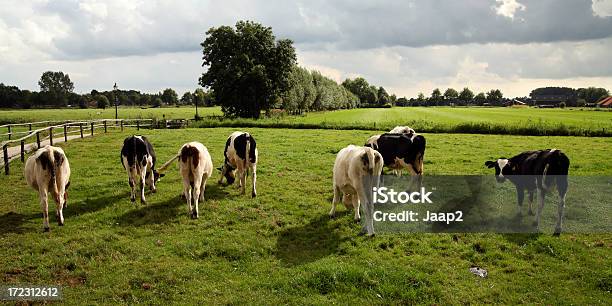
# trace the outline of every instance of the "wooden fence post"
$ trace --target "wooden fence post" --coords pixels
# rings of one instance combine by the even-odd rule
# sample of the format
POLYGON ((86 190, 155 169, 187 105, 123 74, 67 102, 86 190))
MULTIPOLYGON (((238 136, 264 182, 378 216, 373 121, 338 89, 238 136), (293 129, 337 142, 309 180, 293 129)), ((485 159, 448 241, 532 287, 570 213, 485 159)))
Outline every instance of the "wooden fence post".
POLYGON ((12 134, 11 129, 11 125, 8 125, 8 140, 11 140, 12 134))
POLYGON ((124 122, 122 118, 120 122, 121 131, 123 132, 124 130, 124 122))
POLYGON ((82 123, 79 123, 80 133, 81 138, 82 138, 84 137, 83 132, 83 127, 82 123))
POLYGON ((90 132, 92 137, 94 134, 94 122, 91 122, 91 131, 90 132))
POLYGON ((32 130, 32 124, 30 123, 28 125, 30 133, 32 130))
POLYGON ((20 147, 21 147, 20 154, 21 162, 24 162, 25 152, 25 140, 21 140, 20 147))
POLYGON ((5 175, 9 175, 9 165, 8 148, 8 143, 6 144, 4 144, 3 149, 4 163, 5 171, 5 175))
POLYGON ((67 130, 67 125, 64 125, 64 139, 66 143, 68 141, 67 130))
POLYGON ((104 127, 104 132, 107 133, 107 121, 105 120, 103 121, 104 127))
POLYGON ((138 120, 136 120, 137 128, 138 131, 140 128, 140 121, 138 120))
POLYGON ((53 127, 50 127, 49 130, 49 137, 50 145, 53 146, 53 127))
POLYGON ((36 132, 37 150, 38 148, 39 150, 41 146, 40 145, 40 138, 39 131, 36 132))

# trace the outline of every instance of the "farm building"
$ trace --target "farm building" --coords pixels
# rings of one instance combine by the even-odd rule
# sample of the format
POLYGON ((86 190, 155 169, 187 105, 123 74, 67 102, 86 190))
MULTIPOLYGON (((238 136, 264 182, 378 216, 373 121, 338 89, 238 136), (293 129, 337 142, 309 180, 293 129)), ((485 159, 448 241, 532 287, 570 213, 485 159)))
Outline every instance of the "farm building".
POLYGON ((597 101, 597 107, 612 108, 612 96, 602 98, 598 103, 597 101))

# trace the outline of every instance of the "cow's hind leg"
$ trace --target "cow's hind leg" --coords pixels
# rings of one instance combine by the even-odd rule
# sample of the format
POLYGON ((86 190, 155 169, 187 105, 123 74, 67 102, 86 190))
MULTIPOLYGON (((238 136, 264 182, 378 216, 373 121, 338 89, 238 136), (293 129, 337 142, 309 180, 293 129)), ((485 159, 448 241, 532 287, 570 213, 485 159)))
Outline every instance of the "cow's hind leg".
POLYGON ((251 164, 252 174, 252 196, 253 198, 256 197, 257 193, 256 186, 256 164, 251 164))
POLYGON ((190 178, 183 178, 183 193, 185 198, 186 198, 188 210, 188 215, 192 217, 192 202, 191 204, 192 198, 192 192, 191 183, 189 179, 190 178))
POLYGON ((56 218, 59 226, 63 226, 64 224, 63 209, 63 205, 61 202, 57 201, 56 202, 56 218))
POLYGON ((534 215, 532 207, 533 205, 534 194, 535 190, 528 190, 529 200, 529 207, 528 214, 532 216, 534 215))
POLYGON ((196 220, 199 216, 199 207, 198 207, 200 196, 202 180, 202 177, 194 177, 194 180, 192 190, 192 196, 194 204, 194 208, 192 212, 192 218, 196 220))
POLYGON ((330 211, 329 214, 330 218, 335 218, 336 204, 341 201, 343 194, 339 187, 334 184, 334 194, 332 202, 332 206, 330 211))
POLYGON ((562 230, 562 220, 564 216, 565 199, 568 187, 567 176, 559 176, 557 179, 557 187, 560 199, 558 206, 558 213, 557 222, 555 228, 554 235, 559 236, 562 230))
POLYGON ((131 202, 135 202, 136 200, 136 188, 135 173, 133 169, 129 169, 128 167, 128 182, 131 189, 131 194, 130 198, 131 202))
POLYGON ((354 209, 354 221, 357 223, 361 222, 360 221, 360 203, 359 198, 358 196, 353 194, 354 195, 351 195, 352 204, 354 209))
POLYGON ((539 229, 540 220, 544 205, 545 199, 545 189, 542 189, 538 188, 538 197, 539 201, 538 206, 536 213, 536 219, 534 222, 534 224, 536 228, 536 230, 540 230, 539 229))
POLYGON ((208 177, 207 173, 202 176, 202 179, 200 191, 200 202, 201 202, 205 201, 205 197, 204 193, 205 193, 206 184, 208 177))
POLYGON ((517 200, 518 204, 517 209, 517 216, 520 217, 522 216, 522 207, 524 199, 524 188, 520 187, 518 187, 516 188, 517 194, 517 200))
POLYGON ((41 188, 39 191, 40 198, 40 202, 43 213, 43 229, 46 233, 47 232, 49 231, 49 227, 48 208, 48 196, 47 191, 45 188, 41 188))
POLYGON ((366 234, 366 232, 368 236, 374 236, 375 234, 373 224, 373 215, 374 207, 372 201, 370 201, 367 195, 365 190, 362 190, 359 194, 359 202, 363 207, 365 218, 365 224, 360 234, 366 234))

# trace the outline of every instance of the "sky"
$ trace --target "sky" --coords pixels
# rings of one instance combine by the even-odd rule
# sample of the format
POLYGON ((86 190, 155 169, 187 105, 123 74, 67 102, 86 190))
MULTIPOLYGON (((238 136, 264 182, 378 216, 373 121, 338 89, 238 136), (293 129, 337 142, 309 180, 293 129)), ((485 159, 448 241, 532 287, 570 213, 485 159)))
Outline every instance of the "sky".
POLYGON ((299 65, 319 71, 337 81, 360 76, 398 96, 415 97, 420 91, 428 96, 434 88, 471 88, 475 93, 499 87, 506 97, 527 96, 532 89, 543 86, 596 87, 612 88, 612 0, 476 0, 318 1, 233 1, 159 0, 133 1, 119 0, 49 1, 0 0, 0 82, 25 89, 39 90, 37 83, 44 70, 61 71, 69 74, 77 92, 84 93, 93 90, 111 90, 115 81, 120 89, 134 89, 146 92, 157 92, 169 87, 181 92, 198 88, 198 78, 204 71, 200 45, 208 28, 234 24, 239 20, 252 20, 272 27, 277 39, 288 38, 294 41, 299 65))

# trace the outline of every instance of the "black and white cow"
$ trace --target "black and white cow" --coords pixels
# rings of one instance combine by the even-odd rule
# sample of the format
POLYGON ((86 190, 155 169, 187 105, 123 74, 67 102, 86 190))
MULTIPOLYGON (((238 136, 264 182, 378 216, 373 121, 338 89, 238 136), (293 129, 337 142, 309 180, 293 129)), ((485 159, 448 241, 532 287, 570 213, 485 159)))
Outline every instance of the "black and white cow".
POLYGON ((407 126, 397 126, 393 128, 389 133, 400 134, 407 134, 410 136, 411 136, 416 133, 415 130, 407 126))
POLYGON ((380 152, 383 157, 385 166, 394 170, 400 170, 405 168, 414 176, 421 176, 423 172, 423 161, 426 145, 426 140, 424 136, 418 134, 394 133, 386 133, 379 136, 375 142, 370 142, 365 144, 366 147, 371 147, 380 152))
POLYGON ((64 152, 60 147, 46 146, 37 150, 36 153, 28 158, 25 165, 24 172, 25 179, 30 187, 39 192, 40 202, 43 213, 43 223, 44 231, 49 231, 48 204, 48 193, 51 193, 56 204, 56 216, 58 225, 63 226, 64 224, 63 210, 67 205, 67 199, 68 195, 67 190, 70 184, 70 176, 71 172, 68 160, 64 152))
POLYGON ((238 188, 241 188, 241 193, 244 194, 247 174, 247 170, 250 169, 252 174, 252 197, 256 197, 256 166, 258 159, 258 152, 255 140, 249 133, 236 131, 231 134, 227 140, 224 151, 224 162, 222 166, 218 168, 221 172, 221 176, 218 182, 221 185, 224 177, 226 179, 228 184, 230 185, 234 183, 236 176, 236 170, 238 173, 239 181, 238 188))
POLYGON ((556 149, 545 149, 547 150, 529 151, 521 153, 511 158, 501 158, 496 161, 486 161, 485 164, 488 168, 495 168, 496 180, 501 183, 508 179, 516 186, 518 201, 518 215, 521 216, 521 209, 524 198, 524 191, 527 190, 529 195, 529 214, 533 215, 532 205, 534 192, 537 189, 539 200, 539 205, 536 214, 536 218, 534 225, 539 229, 540 218, 544 203, 546 192, 550 191, 556 185, 560 200, 558 208, 558 215, 555 230, 555 235, 559 235, 562 229, 562 222, 565 202, 565 198, 568 187, 568 182, 567 178, 570 162, 569 158, 561 151, 556 149))
POLYGON ((136 135, 125 138, 121 153, 121 158, 122 164, 128 175, 129 184, 131 188, 131 201, 135 203, 136 195, 136 183, 140 184, 141 203, 146 205, 145 192, 145 184, 148 185, 152 193, 156 191, 155 183, 164 175, 159 173, 155 170, 156 156, 153 147, 145 136, 136 135))

